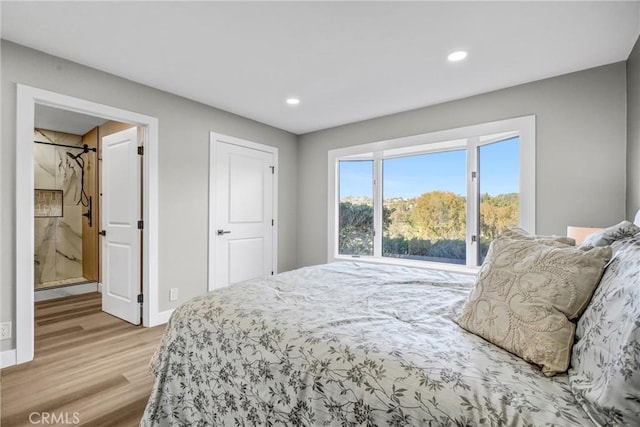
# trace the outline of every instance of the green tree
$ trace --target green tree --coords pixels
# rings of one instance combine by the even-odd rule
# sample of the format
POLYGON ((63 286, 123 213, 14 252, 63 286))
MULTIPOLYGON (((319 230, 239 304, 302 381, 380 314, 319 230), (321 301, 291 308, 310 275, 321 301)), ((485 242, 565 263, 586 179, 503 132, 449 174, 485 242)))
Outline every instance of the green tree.
POLYGON ((501 233, 510 227, 517 226, 519 221, 519 197, 518 193, 514 193, 502 194, 493 196, 485 193, 481 195, 481 202, 480 207, 481 219, 480 236, 482 241, 492 241, 501 233))
MULTIPOLYGON (((372 205, 364 203, 341 202, 339 209, 339 254, 364 255, 373 255, 374 216, 372 205)), ((385 207, 383 210, 383 229, 387 229, 391 221, 390 217, 392 210, 385 207)))
POLYGON ((466 202, 465 198, 452 192, 438 191, 433 191, 428 193, 423 194, 416 199, 415 206, 411 212, 411 221, 415 228, 419 237, 426 239, 448 239, 450 240, 465 239, 466 221, 466 202))
POLYGON ((411 212, 415 203, 415 199, 405 199, 398 198, 385 200, 384 207, 390 210, 389 224, 385 231, 386 231, 385 236, 392 237, 401 237, 410 238, 417 237, 417 235, 411 219, 411 212))

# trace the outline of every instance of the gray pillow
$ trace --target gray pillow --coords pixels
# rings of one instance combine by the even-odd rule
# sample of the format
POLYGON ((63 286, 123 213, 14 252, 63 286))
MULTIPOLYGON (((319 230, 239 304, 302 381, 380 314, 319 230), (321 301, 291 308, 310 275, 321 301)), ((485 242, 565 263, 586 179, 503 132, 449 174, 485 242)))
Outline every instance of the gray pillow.
POLYGON ((614 241, 635 235, 640 232, 640 227, 637 226, 630 222, 625 220, 615 225, 589 235, 586 238, 582 243, 581 246, 585 247, 590 246, 594 247, 611 245, 614 241))
POLYGON ((575 239, 569 237, 553 235, 536 235, 532 234, 525 230, 519 227, 513 227, 500 234, 503 237, 507 237, 513 239, 533 240, 548 241, 553 241, 558 242, 572 246, 576 245, 575 239))
POLYGON ((571 388, 577 400, 588 414, 600 425, 640 425, 640 235, 613 242, 614 257, 607 268, 591 301, 577 325, 576 336, 577 340, 572 352, 572 368, 568 371, 571 388))

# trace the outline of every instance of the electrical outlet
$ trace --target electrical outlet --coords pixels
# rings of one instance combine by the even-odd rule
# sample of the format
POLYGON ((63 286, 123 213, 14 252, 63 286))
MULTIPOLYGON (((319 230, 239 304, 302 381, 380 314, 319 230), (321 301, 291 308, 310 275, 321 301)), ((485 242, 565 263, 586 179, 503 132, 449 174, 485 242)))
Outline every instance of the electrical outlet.
POLYGON ((178 298, 178 288, 171 288, 170 291, 170 301, 176 301, 178 298))
POLYGON ((10 322, 5 322, 0 324, 0 340, 10 339, 12 330, 11 322, 9 321, 10 322))

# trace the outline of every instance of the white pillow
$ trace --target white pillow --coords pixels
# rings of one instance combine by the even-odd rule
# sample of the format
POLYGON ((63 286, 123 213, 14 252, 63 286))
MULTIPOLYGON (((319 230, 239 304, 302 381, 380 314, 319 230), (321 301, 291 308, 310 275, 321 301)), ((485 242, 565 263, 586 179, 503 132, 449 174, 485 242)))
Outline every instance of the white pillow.
POLYGON ((582 243, 580 247, 588 247, 590 246, 595 247, 611 245, 615 241, 630 237, 640 232, 640 227, 637 226, 628 221, 625 220, 615 225, 588 235, 582 243))
POLYGON ((635 225, 640 226, 640 211, 639 209, 635 216, 634 223, 635 225))
POLYGON ((607 268, 597 289, 589 305, 577 324, 576 336, 577 341, 573 348, 569 376, 570 385, 576 399, 598 425, 625 426, 640 425, 640 273, 640 234, 624 239, 615 241, 611 247, 615 252, 613 260, 607 268))

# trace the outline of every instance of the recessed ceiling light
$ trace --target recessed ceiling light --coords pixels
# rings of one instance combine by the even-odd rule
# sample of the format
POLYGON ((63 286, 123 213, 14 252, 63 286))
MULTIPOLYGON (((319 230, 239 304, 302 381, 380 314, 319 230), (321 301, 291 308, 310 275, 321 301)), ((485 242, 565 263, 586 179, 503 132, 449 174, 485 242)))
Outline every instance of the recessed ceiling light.
POLYGON ((287 98, 286 101, 287 104, 292 105, 298 105, 300 102, 301 101, 297 98, 287 98))
POLYGON ((452 53, 447 56, 449 61, 454 62, 462 60, 466 58, 467 56, 467 52, 465 51, 457 51, 452 53))

